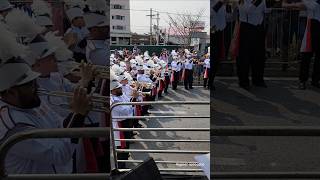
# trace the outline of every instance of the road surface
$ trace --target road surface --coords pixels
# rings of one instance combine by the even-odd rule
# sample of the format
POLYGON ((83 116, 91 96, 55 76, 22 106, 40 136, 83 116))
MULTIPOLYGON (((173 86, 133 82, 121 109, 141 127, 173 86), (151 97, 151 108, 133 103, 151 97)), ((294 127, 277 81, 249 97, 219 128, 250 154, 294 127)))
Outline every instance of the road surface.
MULTIPOLYGON (((154 108, 150 110, 150 116, 174 116, 172 115, 181 116, 210 116, 210 105, 154 105, 154 108)), ((199 119, 195 118, 191 119, 186 119, 176 118, 174 119, 151 119, 146 121, 142 121, 142 124, 149 128, 206 128, 210 127, 210 122, 209 118, 203 119, 199 119)), ((210 146, 208 142, 195 143, 177 142, 179 143, 171 142, 147 142, 139 143, 137 142, 131 145, 130 149, 151 149, 174 150, 198 150, 209 151, 210 146)), ((188 91, 180 86, 177 91, 170 90, 168 94, 163 97, 161 101, 209 101, 209 91, 204 89, 203 87, 194 87, 194 89, 188 91)), ((210 136, 209 132, 142 132, 135 138, 152 139, 176 139, 174 140, 184 139, 209 140, 210 136)), ((143 160, 150 156, 154 158, 157 161, 194 161, 194 154, 159 154, 131 153, 131 159, 138 160, 143 160)), ((179 164, 158 164, 159 168, 193 168, 199 169, 199 167, 195 167, 191 165, 179 164)))
MULTIPOLYGON (((211 126, 244 126, 320 126, 320 90, 313 88, 304 91, 297 89, 297 81, 293 79, 274 78, 267 81, 269 88, 253 88, 250 92, 240 89, 237 84, 237 79, 218 79, 216 86, 217 90, 214 92, 213 105, 211 108, 212 114, 211 126)), ((216 172, 245 171, 253 172, 264 171, 320 171, 320 138, 314 137, 212 137, 211 152, 214 158, 213 163, 212 173, 216 172)))

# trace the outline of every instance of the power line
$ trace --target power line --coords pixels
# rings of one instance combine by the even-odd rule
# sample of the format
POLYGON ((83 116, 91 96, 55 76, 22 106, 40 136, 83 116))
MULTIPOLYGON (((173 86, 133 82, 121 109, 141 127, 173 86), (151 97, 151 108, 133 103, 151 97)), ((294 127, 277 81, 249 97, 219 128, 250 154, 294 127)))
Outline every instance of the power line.
MULTIPOLYGON (((193 16, 197 16, 199 15, 191 14, 177 13, 162 11, 152 10, 159 13, 162 13, 176 15, 180 15, 193 16)), ((116 9, 118 10, 122 10, 135 11, 148 12, 151 10, 137 9, 116 9)), ((202 15, 199 17, 203 17, 210 18, 210 16, 206 16, 202 15)))

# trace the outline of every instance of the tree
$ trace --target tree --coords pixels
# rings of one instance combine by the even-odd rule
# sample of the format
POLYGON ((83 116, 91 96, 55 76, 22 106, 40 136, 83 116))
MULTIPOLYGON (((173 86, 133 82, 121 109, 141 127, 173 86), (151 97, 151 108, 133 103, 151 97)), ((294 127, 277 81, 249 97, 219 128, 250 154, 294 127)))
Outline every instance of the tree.
POLYGON ((169 37, 172 31, 175 35, 176 40, 183 46, 186 47, 190 46, 193 37, 193 33, 195 32, 199 32, 199 28, 200 24, 199 23, 204 12, 204 10, 200 10, 197 14, 192 14, 186 10, 185 13, 179 14, 172 14, 174 15, 168 14, 169 21, 168 24, 170 24, 169 37))

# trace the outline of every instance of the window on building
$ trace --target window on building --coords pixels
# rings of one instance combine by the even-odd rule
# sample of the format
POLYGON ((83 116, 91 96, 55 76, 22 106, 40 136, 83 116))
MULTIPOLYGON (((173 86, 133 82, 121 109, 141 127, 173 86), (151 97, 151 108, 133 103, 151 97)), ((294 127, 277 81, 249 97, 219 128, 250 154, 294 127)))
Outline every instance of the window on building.
POLYGON ((123 20, 125 20, 125 16, 117 15, 112 19, 123 20))
POLYGON ((112 8, 117 9, 123 9, 123 6, 118 4, 116 4, 112 6, 114 7, 112 8))
POLYGON ((113 41, 117 41, 117 38, 116 37, 112 37, 111 40, 113 41))
POLYGON ((112 19, 114 19, 114 16, 112 16, 112 19))
POLYGON ((112 26, 112 29, 115 30, 125 30, 126 29, 125 26, 122 26, 118 25, 116 26, 112 26))

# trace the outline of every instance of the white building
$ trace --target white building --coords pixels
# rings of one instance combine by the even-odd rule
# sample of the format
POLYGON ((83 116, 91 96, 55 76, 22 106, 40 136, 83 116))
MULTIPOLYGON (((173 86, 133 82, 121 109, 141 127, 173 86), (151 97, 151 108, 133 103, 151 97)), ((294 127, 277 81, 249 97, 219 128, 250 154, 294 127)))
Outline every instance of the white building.
POLYGON ((130 18, 130 0, 111 0, 110 3, 110 30, 111 44, 122 45, 129 45, 131 42, 130 18))

